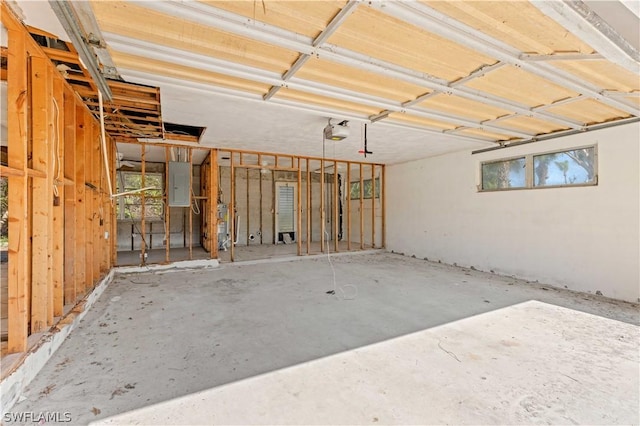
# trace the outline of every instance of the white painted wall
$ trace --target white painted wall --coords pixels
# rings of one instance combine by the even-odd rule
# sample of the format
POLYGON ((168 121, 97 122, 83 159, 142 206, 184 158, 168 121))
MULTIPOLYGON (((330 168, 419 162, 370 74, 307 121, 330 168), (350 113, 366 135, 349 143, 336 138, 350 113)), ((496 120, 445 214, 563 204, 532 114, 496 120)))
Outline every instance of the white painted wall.
POLYGON ((505 274, 580 291, 593 293, 600 291, 605 296, 634 302, 640 299, 640 251, 639 247, 640 221, 640 124, 636 123, 475 155, 465 151, 388 167, 387 232, 387 249, 423 258, 505 274), (554 188, 478 193, 480 162, 495 159, 598 143, 598 165, 599 185, 590 187, 554 188))

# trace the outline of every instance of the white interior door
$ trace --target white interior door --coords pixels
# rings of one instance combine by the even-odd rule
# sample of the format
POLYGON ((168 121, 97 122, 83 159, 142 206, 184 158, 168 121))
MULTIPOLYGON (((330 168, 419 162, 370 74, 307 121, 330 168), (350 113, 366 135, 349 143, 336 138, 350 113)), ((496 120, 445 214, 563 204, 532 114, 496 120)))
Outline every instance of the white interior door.
POLYGON ((296 239, 296 201, 297 199, 296 188, 293 183, 283 182, 276 182, 276 231, 277 235, 276 242, 283 241, 282 234, 288 234, 292 241, 296 239))

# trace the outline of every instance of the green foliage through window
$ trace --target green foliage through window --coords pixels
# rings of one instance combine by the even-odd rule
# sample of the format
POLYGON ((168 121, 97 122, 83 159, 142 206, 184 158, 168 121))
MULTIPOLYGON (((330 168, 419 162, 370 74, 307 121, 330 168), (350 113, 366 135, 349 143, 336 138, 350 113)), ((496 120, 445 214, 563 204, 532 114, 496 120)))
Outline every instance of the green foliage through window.
MULTIPOLYGON (((145 173, 145 180, 143 186, 141 173, 137 172, 120 172, 117 176, 117 183, 120 192, 136 191, 144 187, 153 187, 144 192, 145 200, 144 207, 144 216, 146 220, 153 220, 162 219, 164 214, 163 190, 164 184, 164 178, 162 173, 145 173)), ((118 219, 140 220, 142 217, 142 199, 143 191, 131 194, 118 197, 117 212, 118 219)))
MULTIPOLYGON (((360 181, 355 181, 350 183, 350 200, 360 200, 360 181)), ((371 179, 366 179, 368 180, 363 180, 363 189, 364 187, 363 195, 363 199, 371 199, 373 192, 373 185, 371 179)), ((375 182, 375 198, 380 198, 380 179, 376 177, 375 182)))

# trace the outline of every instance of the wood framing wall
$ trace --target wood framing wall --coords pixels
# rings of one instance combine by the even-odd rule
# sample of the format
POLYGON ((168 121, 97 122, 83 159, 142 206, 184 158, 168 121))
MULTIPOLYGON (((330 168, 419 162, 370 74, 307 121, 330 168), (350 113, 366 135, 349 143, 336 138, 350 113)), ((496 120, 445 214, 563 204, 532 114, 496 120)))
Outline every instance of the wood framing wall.
MULTIPOLYGON (((8 340, 2 354, 25 352, 28 348, 28 337, 46 330, 88 293, 113 265, 113 253, 110 239, 114 230, 113 213, 102 154, 99 123, 3 1, 0 6, 2 23, 8 32, 7 106, 8 110, 8 164, 0 167, 0 175, 8 177, 9 207, 8 275, 8 340)), ((109 139, 108 148, 111 160, 113 153, 109 139)))

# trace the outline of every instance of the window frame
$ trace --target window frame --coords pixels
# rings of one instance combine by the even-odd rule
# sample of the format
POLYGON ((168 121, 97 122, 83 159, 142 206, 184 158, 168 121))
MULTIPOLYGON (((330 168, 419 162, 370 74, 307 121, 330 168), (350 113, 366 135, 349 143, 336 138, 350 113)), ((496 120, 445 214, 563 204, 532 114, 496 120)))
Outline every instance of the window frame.
MULTIPOLYGON (((363 200, 380 199, 381 190, 380 185, 380 178, 379 176, 375 178, 375 187, 374 194, 370 197, 368 197, 363 194, 362 197, 363 200)), ((349 201, 355 201, 360 200, 360 196, 353 198, 351 196, 352 190, 352 186, 356 184, 360 185, 360 180, 354 180, 349 183, 349 189, 348 196, 349 201)), ((370 178, 362 180, 362 185, 364 188, 365 184, 373 179, 370 178)), ((359 195, 363 188, 359 188, 359 195)))
MULTIPOLYGON (((126 221, 124 222, 138 221, 142 221, 142 216, 127 218, 125 215, 126 197, 135 197, 141 201, 142 193, 138 193, 125 196, 121 196, 117 198, 117 202, 116 217, 118 221, 126 221)), ((145 204, 148 205, 149 201, 154 200, 163 207, 159 216, 145 214, 145 221, 154 222, 160 222, 164 221, 165 211, 166 208, 164 199, 164 195, 154 196, 156 195, 147 195, 145 190, 145 204)), ((122 192, 126 190, 135 190, 140 188, 135 188, 131 189, 125 188, 125 175, 133 175, 142 176, 142 171, 118 171, 118 190, 122 192)), ((158 189, 161 193, 164 194, 165 190, 165 174, 161 172, 145 172, 145 178, 149 177, 150 175, 159 176, 162 187, 158 189)), ((142 206, 141 202, 129 205, 142 206)), ((145 213, 149 210, 145 207, 145 213)))
POLYGON ((532 190, 557 188, 580 187, 586 187, 597 186, 599 182, 598 165, 599 160, 598 153, 598 143, 566 148, 550 150, 496 159, 481 161, 479 169, 479 183, 477 187, 478 192, 496 192, 520 190, 532 190), (534 168, 534 157, 537 157, 552 154, 561 154, 570 151, 580 150, 581 149, 594 149, 593 176, 593 180, 589 182, 547 185, 535 185, 534 168), (515 160, 525 158, 525 187, 516 187, 489 189, 483 189, 483 165, 488 164, 515 160))

